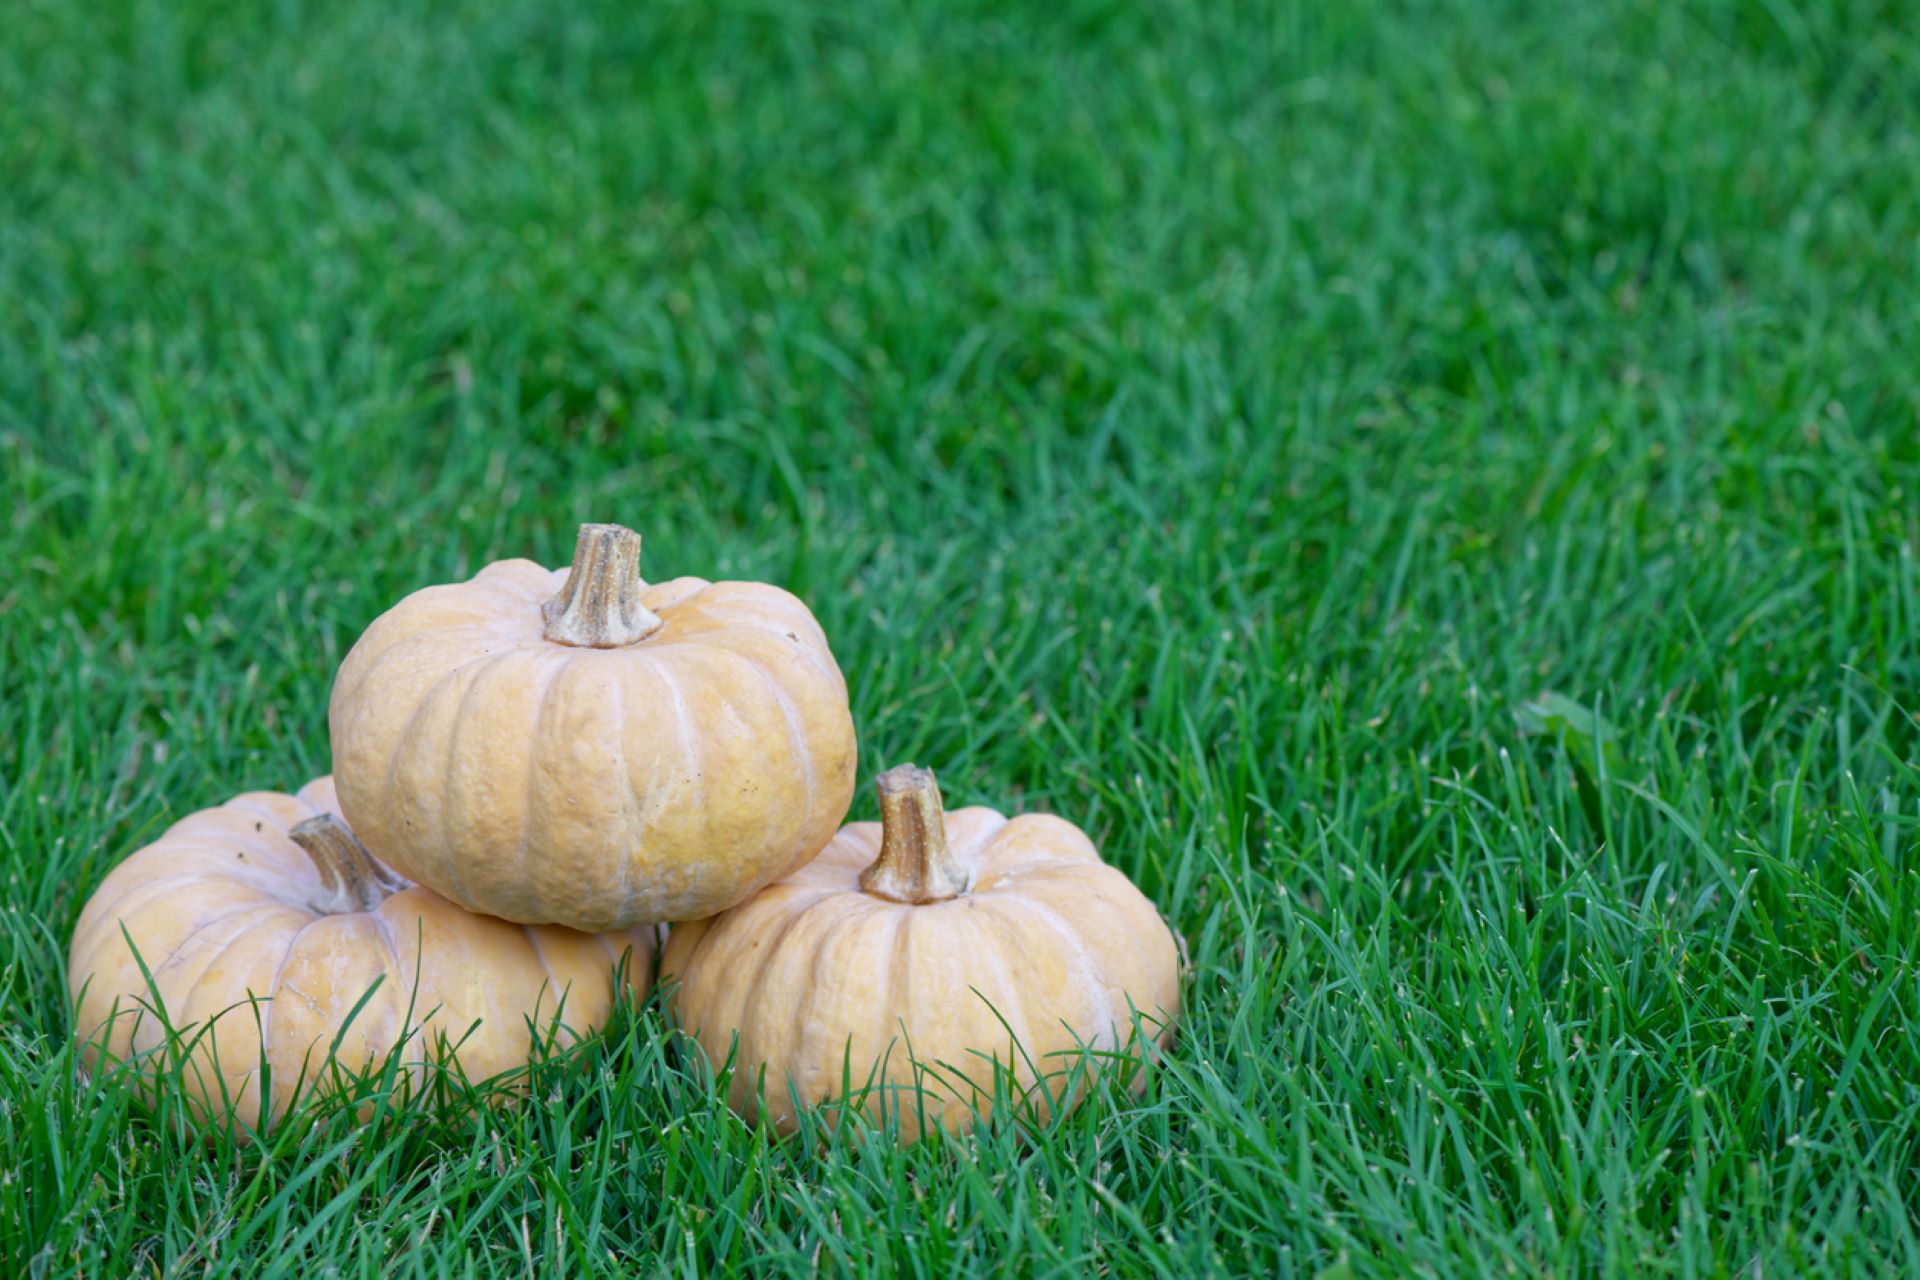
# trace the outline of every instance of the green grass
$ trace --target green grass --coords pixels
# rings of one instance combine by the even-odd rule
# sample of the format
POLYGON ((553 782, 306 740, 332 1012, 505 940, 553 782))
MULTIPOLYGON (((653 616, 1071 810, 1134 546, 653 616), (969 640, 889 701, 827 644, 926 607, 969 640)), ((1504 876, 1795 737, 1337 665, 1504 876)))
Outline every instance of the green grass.
POLYGON ((1559 11, 1507 3, 661 3, 357 0, 322 6, 15 1, 0 16, 0 1147, 0 1273, 457 1276, 763 1273, 1844 1275, 1920 1271, 1920 298, 1920 23, 1897 1, 1609 0, 1559 11), (365 623, 405 592, 511 554, 563 560, 583 516, 640 526, 652 573, 768 578, 802 594, 833 637, 862 733, 862 777, 907 758, 938 767, 950 801, 1057 810, 1082 822, 1186 934, 1194 954, 1182 1037, 1138 1103, 1106 1096, 1058 1125, 901 1149, 880 1132, 780 1144, 732 1118, 648 1003, 583 1055, 539 1066, 527 1105, 485 1113, 316 1114, 247 1149, 198 1139, 120 1084, 76 1080, 62 966, 73 918, 110 865, 189 810, 326 771, 330 674, 365 623))

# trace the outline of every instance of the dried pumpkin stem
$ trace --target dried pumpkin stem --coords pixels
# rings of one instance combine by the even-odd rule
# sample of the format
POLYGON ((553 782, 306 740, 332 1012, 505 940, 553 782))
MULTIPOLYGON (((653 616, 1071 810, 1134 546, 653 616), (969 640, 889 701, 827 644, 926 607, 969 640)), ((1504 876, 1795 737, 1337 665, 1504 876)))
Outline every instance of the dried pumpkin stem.
POLYGON ((296 824, 289 832, 290 838, 309 856, 318 872, 322 887, 322 897, 312 905, 324 913, 332 914, 368 911, 404 885, 376 860, 338 816, 322 814, 296 824))
POLYGON ((889 900, 917 904, 947 900, 970 890, 968 871, 952 854, 947 841, 941 795, 933 771, 906 763, 882 773, 876 781, 882 811, 882 845, 878 857, 860 876, 863 890, 889 900))
POLYGON ((665 624, 642 601, 643 584, 639 574, 641 535, 617 524, 583 524, 580 528, 572 568, 561 590, 543 605, 544 635, 548 641, 579 647, 610 648, 628 645, 646 638, 665 624))

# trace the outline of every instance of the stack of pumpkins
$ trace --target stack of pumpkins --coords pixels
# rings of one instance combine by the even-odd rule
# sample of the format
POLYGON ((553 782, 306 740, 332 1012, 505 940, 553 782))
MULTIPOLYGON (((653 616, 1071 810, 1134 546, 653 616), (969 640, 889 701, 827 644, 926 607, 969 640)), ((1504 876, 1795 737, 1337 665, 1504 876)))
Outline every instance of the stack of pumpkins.
POLYGON ((328 715, 336 772, 291 794, 251 793, 184 819, 112 871, 80 915, 69 958, 79 1037, 91 1062, 154 1061, 171 1044, 201 1115, 250 1127, 398 1050, 408 1073, 451 1062, 475 1081, 525 1065, 539 1033, 567 1042, 602 1024, 621 985, 642 991, 658 966, 675 1018, 717 1064, 733 1058, 731 1105, 791 1131, 799 1109, 841 1098, 917 1137, 928 1126, 964 1127, 999 1098, 1058 1099, 1057 1078, 1086 1054, 1143 1053, 1169 1033, 1179 996, 1177 944, 1149 901, 1067 821, 969 808, 946 814, 932 773, 907 764, 878 775, 882 821, 839 828, 855 788, 856 743, 845 683, 819 625, 801 601, 775 586, 684 578, 648 585, 639 577, 639 535, 617 525, 584 525, 570 571, 513 559, 407 597, 370 626, 338 671, 328 715))

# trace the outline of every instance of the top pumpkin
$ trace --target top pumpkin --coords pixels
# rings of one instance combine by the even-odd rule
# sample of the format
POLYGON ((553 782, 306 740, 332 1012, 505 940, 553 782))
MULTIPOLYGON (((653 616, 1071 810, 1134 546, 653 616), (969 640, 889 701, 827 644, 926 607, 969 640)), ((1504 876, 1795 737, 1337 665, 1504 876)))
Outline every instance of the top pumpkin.
POLYGON ((471 909, 520 923, 561 924, 593 933, 706 916, 727 908, 808 861, 830 839, 851 803, 857 753, 845 682, 816 620, 796 597, 771 585, 682 578, 647 586, 638 575, 640 535, 616 525, 584 525, 571 571, 550 571, 523 559, 493 563, 466 582, 425 588, 379 617, 350 651, 336 678, 329 715, 340 809, 368 847, 395 870, 471 909))

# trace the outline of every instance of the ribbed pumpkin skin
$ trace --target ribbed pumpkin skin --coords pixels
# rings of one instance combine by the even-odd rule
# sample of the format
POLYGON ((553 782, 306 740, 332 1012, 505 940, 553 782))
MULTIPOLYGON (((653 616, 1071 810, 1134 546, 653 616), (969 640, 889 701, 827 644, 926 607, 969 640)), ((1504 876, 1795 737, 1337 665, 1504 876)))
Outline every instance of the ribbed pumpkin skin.
POLYGON ((974 873, 971 893, 922 905, 890 901, 861 891, 858 877, 880 851, 880 823, 846 826, 814 861, 718 918, 673 926, 661 961, 662 983, 678 983, 671 1000, 679 1025, 694 1034, 712 1063, 725 1062, 736 1032, 739 1045, 729 1104, 752 1117, 762 1067, 768 1118, 784 1132, 796 1126, 795 1094, 807 1108, 840 1095, 844 1075, 858 1091, 878 1065, 865 1110, 898 1114, 903 1138, 917 1139, 936 1117, 952 1132, 990 1111, 995 1073, 987 1058, 1011 1067, 1016 1089, 1030 1089, 1039 1073, 1059 1075, 1080 1059, 1082 1045, 1110 1052, 1130 1041, 1136 1007, 1148 1034, 1166 1042, 1179 1004, 1179 959, 1175 940, 1151 903, 1124 875, 1103 863, 1087 835, 1061 818, 1034 815, 1008 818, 979 806, 946 814, 946 834, 954 856, 974 873), (923 1077, 924 1100, 915 1091, 907 1045, 920 1063, 945 1067, 923 1077), (1025 1051, 1013 1052, 1009 1031, 1025 1051))
POLYGON ((292 1103, 303 1068, 311 1088, 334 1040, 347 1027, 336 1054, 341 1066, 356 1069, 385 1060, 406 1025, 419 1028, 404 1051, 407 1063, 424 1062, 437 1032, 458 1043, 456 1060, 470 1081, 525 1065, 530 1051, 528 1019, 545 1032, 564 995, 562 1041, 602 1024, 612 1003, 615 968, 624 962, 627 984, 643 990, 651 972, 653 929, 592 937, 559 927, 526 928, 469 913, 423 887, 402 887, 369 911, 322 914, 310 906, 324 893, 314 864, 287 834, 301 820, 338 811, 331 779, 322 777, 292 795, 257 791, 185 818, 111 871, 79 916, 69 956, 77 1038, 91 1049, 106 1026, 105 1053, 114 1062, 165 1043, 164 1026, 150 1011, 151 992, 126 938, 138 947, 173 1027, 189 1037, 215 1018, 211 1033, 200 1038, 185 1076, 207 1119, 224 1119, 229 1098, 235 1120, 252 1127, 260 1118, 258 1071, 263 1043, 272 1071, 272 1110, 278 1115, 292 1103), (348 1026, 349 1014, 378 978, 380 986, 348 1026))
POLYGON ((350 652, 337 677, 329 710, 335 768, 345 815, 375 856, 470 909, 517 921, 560 923, 591 932, 714 914, 806 861, 830 838, 850 805, 857 750, 845 683, 816 620, 799 600, 774 586, 683 578, 644 587, 642 598, 664 623, 658 632, 626 647, 595 649, 555 643, 544 636, 541 609, 569 575, 518 559, 490 565, 469 581, 417 591, 374 622, 350 652))

